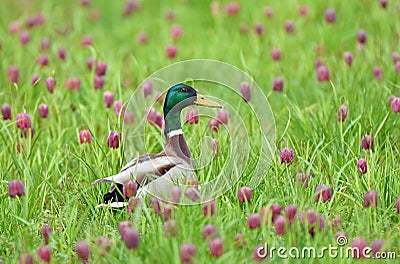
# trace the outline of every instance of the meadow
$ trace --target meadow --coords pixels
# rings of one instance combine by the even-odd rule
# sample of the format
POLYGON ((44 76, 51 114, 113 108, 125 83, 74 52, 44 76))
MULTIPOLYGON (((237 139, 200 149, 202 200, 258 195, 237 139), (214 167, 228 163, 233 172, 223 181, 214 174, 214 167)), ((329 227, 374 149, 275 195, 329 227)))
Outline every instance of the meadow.
MULTIPOLYGON (((109 1, 105 0, 43 1, 4 0, 0 12, 0 102, 2 106, 0 164, 0 263, 30 263, 34 262, 73 263, 246 263, 261 261, 275 263, 395 263, 400 257, 400 9, 399 1, 373 0, 348 1, 334 0, 241 1, 147 0, 109 1), (159 153, 164 143, 160 120, 145 123, 147 108, 139 105, 155 102, 154 109, 160 114, 163 105, 156 102, 157 93, 170 88, 155 85, 144 92, 143 82, 149 75, 171 64, 191 59, 207 59, 229 63, 254 79, 269 102, 258 117, 248 106, 257 102, 257 92, 253 90, 252 97, 242 90, 242 97, 250 96, 248 102, 210 83, 193 82, 195 88, 226 103, 223 110, 229 112, 228 127, 235 128, 237 124, 233 112, 238 112, 248 132, 243 139, 249 146, 249 157, 244 164, 235 164, 244 170, 239 179, 217 197, 205 212, 204 204, 167 206, 159 213, 153 203, 142 201, 136 208, 117 210, 97 207, 110 186, 90 184, 96 180, 116 173, 136 154, 145 154, 127 140, 126 133, 141 134, 148 153, 159 153), (371 247, 371 258, 331 257, 326 250, 322 257, 297 257, 270 255, 265 258, 256 257, 257 247, 267 244, 269 248, 314 247, 319 254, 323 247, 371 247), (257 170, 257 156, 262 140, 257 120, 267 116, 275 129, 264 131, 272 141, 274 155, 267 167, 257 170), (141 111, 124 114, 123 104, 130 102, 141 111), (110 142, 110 131, 117 131, 117 139, 110 142), (129 221, 132 226, 124 229, 119 223, 129 221), (346 242, 338 246, 338 236, 346 242), (123 235, 129 229, 130 237, 123 235)), ((206 110, 211 118, 201 116, 196 124, 185 123, 183 130, 193 156, 200 157, 205 150, 213 160, 206 168, 197 171, 201 184, 219 174, 233 153, 230 143, 241 142, 242 138, 233 138, 224 125, 217 133, 208 125, 219 110, 206 110), (219 148, 199 149, 198 144, 205 137, 215 139, 219 148)), ((241 82, 233 88, 240 92, 241 82)))

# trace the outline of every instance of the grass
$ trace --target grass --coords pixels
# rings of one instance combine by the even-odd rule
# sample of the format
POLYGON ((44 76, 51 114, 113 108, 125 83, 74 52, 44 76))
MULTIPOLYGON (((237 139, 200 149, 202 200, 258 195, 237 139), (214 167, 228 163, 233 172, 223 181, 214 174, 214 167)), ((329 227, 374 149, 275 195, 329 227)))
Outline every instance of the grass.
MULTIPOLYGON (((179 246, 184 243, 192 243, 197 246, 196 263, 246 263, 252 260, 254 245, 266 243, 276 247, 336 246, 335 231, 329 228, 329 219, 340 216, 342 230, 348 234, 349 242, 356 237, 364 237, 370 246, 373 240, 385 239, 385 251, 400 252, 400 215, 396 213, 395 202, 400 195, 399 172, 399 116, 391 111, 386 99, 391 95, 399 96, 399 74, 394 71, 391 53, 399 49, 398 3, 390 1, 387 9, 380 8, 379 1, 279 1, 270 3, 274 13, 269 20, 263 14, 264 3, 241 2, 240 14, 230 17, 225 15, 223 7, 226 1, 221 2, 221 13, 217 16, 211 16, 209 1, 143 1, 140 8, 130 16, 122 16, 124 2, 92 1, 88 7, 81 7, 78 1, 5 1, 0 11, 1 103, 11 104, 13 121, 1 121, 0 178, 0 263, 15 263, 22 253, 29 253, 36 257, 38 247, 43 244, 39 229, 45 223, 53 227, 50 243, 53 263, 71 263, 80 262, 74 251, 76 242, 85 240, 90 243, 92 253, 89 260, 93 263, 179 263, 179 246), (259 84, 271 105, 276 125, 276 153, 283 147, 294 148, 295 160, 287 165, 280 163, 278 154, 263 175, 253 175, 260 138, 252 115, 244 102, 230 102, 222 88, 213 94, 239 112, 249 130, 248 138, 252 151, 241 179, 217 199, 217 216, 203 218, 201 206, 180 206, 174 216, 178 224, 178 236, 165 239, 162 228, 163 220, 148 206, 133 215, 124 210, 116 211, 95 209, 108 185, 91 186, 91 181, 116 173, 127 161, 126 153, 142 154, 127 144, 116 150, 107 147, 107 135, 110 130, 125 131, 129 128, 142 134, 143 128, 138 121, 126 128, 112 110, 104 107, 102 95, 106 89, 116 94, 116 100, 128 101, 138 85, 150 74, 171 63, 194 58, 204 58, 224 61, 244 70, 259 84), (277 236, 272 224, 253 230, 248 229, 246 219, 248 215, 274 203, 282 205, 295 204, 302 211, 313 209, 325 218, 326 228, 312 237, 298 221, 281 236, 277 236), (44 25, 29 29, 30 41, 25 47, 19 43, 19 33, 12 35, 7 31, 10 21, 24 22, 28 17, 40 12, 47 18, 44 25), (201 239, 201 230, 205 224, 214 224, 224 242, 224 255, 218 259, 210 255, 207 242, 201 239), (130 220, 141 235, 139 249, 128 251, 118 232, 118 222, 130 220), (87 69, 85 63, 90 56, 107 63, 106 85, 102 90, 94 90, 92 82, 95 73, 87 69), (35 132, 34 137, 22 138, 15 124, 15 115, 24 111, 30 114, 35 132), (240 204, 237 199, 238 187, 250 185, 253 177, 261 177, 262 181, 253 191, 253 200, 247 204, 240 204), (326 203, 315 203, 315 187, 324 183, 333 189, 332 199, 326 203), (98 253, 93 241, 99 236, 106 236, 113 241, 109 254, 102 258, 98 253), (314 64, 318 58, 330 69, 331 82, 318 83, 314 64), (12 199, 7 192, 8 181, 20 179, 25 185, 25 195, 12 199), (378 208, 363 208, 363 194, 370 189, 379 193, 378 208), (7 68, 13 64, 19 67, 21 80, 17 86, 7 80, 7 68), (81 91, 68 91, 63 84, 68 77, 80 77, 81 91), (375 139, 375 150, 363 150, 360 146, 361 137, 371 133, 375 139), (91 144, 79 144, 78 135, 80 129, 89 129, 94 137, 91 144), (168 33, 173 23, 183 26, 183 38, 173 41, 168 33), (343 123, 337 122, 336 111, 341 103, 349 107, 349 115, 343 123), (359 29, 367 31, 368 41, 363 49, 357 49, 356 35, 359 29), (305 188, 295 182, 297 172, 309 173, 310 177, 309 187, 305 188), (362 176, 357 170, 356 162, 361 157, 368 159, 368 173, 362 176), (244 232, 247 246, 241 250, 234 248, 234 236, 244 232), (335 8, 337 16, 335 25, 326 23, 324 13, 327 8, 335 8), (278 76, 284 77, 283 93, 272 91, 272 80, 278 76), (45 79, 49 76, 56 76, 57 85, 53 95, 46 90, 45 79), (165 55, 165 47, 174 42, 178 50, 177 57, 171 60, 165 55), (40 103, 49 104, 49 118, 40 119, 37 109, 40 103), (50 64, 42 68, 34 62, 40 53, 49 55, 50 64), (282 60, 273 63, 269 53, 274 47, 282 50, 282 60), (52 44, 50 50, 40 51, 41 37, 50 37, 52 44), (383 67, 384 79, 378 82, 372 73, 373 66, 383 67), (351 51, 354 57, 353 66, 348 68, 343 59, 344 51, 351 51), (60 45, 68 51, 65 63, 57 58, 56 51, 60 45), (255 35, 253 25, 260 21, 266 29, 262 37, 255 35), (143 31, 150 36, 147 44, 136 43, 136 35, 143 31), (285 20, 293 20, 296 27, 292 35, 284 31, 285 20), (94 46, 89 48, 81 46, 81 38, 88 35, 93 38, 94 46), (309 14, 304 17, 297 15, 297 8, 302 4, 308 6, 309 14), (177 16, 174 22, 166 21, 165 14, 172 9, 177 16), (30 85, 30 77, 36 73, 42 78, 36 86, 30 85), (240 34, 239 27, 243 22, 249 26, 248 34, 240 34), (25 152, 17 153, 15 144, 24 144, 25 152), (95 12, 101 15, 97 20, 88 19, 95 12), (321 46, 318 56, 315 46, 321 46)), ((230 154, 229 133, 224 130, 217 134, 210 131, 206 119, 195 126, 183 126, 193 155, 201 155, 197 143, 204 135, 218 139, 222 153, 199 176, 206 179, 221 171, 230 154)), ((144 138, 149 153, 160 152, 163 142, 160 130, 147 125, 144 138)), ((323 261, 329 263, 353 263, 353 259, 325 257, 323 261)), ((294 259, 281 259, 276 257, 267 261, 291 263, 294 259)), ((307 258, 296 261, 308 263, 307 258)))

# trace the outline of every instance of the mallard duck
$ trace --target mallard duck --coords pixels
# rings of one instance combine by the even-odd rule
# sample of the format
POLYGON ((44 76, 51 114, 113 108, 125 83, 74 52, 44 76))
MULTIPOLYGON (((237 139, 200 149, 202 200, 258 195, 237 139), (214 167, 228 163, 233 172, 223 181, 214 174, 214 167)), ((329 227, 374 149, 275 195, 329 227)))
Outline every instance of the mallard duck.
POLYGON ((221 108, 219 104, 202 96, 192 87, 185 84, 181 83, 173 86, 169 89, 166 95, 163 108, 164 116, 164 134, 166 141, 164 149, 159 154, 144 154, 132 160, 122 168, 118 174, 94 181, 92 184, 107 182, 111 183, 110 191, 104 195, 104 203, 99 206, 109 205, 115 208, 125 207, 127 204, 122 194, 123 184, 130 180, 135 180, 138 187, 138 191, 137 196, 143 197, 147 192, 152 195, 161 199, 165 199, 171 195, 172 187, 187 180, 197 180, 193 172, 194 166, 191 153, 185 140, 181 127, 180 115, 182 110, 187 107, 193 105, 205 106, 215 108, 221 108))

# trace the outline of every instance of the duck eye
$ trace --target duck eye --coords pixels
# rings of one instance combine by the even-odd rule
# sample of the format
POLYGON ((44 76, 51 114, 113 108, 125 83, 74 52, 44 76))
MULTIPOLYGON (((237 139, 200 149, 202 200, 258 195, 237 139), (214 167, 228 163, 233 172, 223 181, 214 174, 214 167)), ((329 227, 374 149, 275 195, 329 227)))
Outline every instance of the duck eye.
POLYGON ((188 89, 186 87, 182 87, 184 88, 181 88, 181 92, 185 92, 184 93, 188 92, 188 89))

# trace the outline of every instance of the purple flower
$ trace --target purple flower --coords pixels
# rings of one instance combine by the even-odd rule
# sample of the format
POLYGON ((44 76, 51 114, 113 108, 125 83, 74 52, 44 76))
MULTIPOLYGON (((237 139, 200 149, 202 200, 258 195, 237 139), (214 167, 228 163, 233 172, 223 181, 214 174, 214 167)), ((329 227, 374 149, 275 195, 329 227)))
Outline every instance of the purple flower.
POLYGON ((284 80, 280 77, 276 77, 273 81, 273 90, 275 91, 279 91, 279 92, 283 90, 284 80))
POLYGON ((51 257, 52 253, 51 248, 47 246, 40 246, 38 250, 38 259, 44 262, 50 263, 49 262, 51 261, 51 257))
POLYGON ((17 120, 16 124, 18 128, 22 129, 27 128, 31 128, 31 120, 29 114, 25 113, 18 113, 16 116, 16 120, 17 120))
POLYGON ((399 60, 400 62, 400 53, 398 52, 393 52, 392 55, 393 63, 396 64, 399 60))
POLYGON ((325 20, 329 23, 335 23, 336 17, 336 13, 334 9, 327 9, 325 12, 325 20))
POLYGON ((248 82, 243 82, 241 83, 240 84, 240 88, 241 94, 243 98, 246 102, 249 102, 251 98, 251 94, 250 85, 248 82))
POLYGON ((170 34, 173 39, 176 40, 180 38, 181 38, 182 32, 182 27, 178 25, 173 25, 170 31, 170 34))
POLYGON ((278 216, 274 222, 274 225, 276 232, 277 235, 284 235, 285 231, 286 221, 286 217, 282 216, 278 216))
POLYGON ((358 160, 357 163, 357 167, 358 171, 362 174, 366 174, 367 172, 367 160, 363 158, 362 158, 358 160))
POLYGON ((177 51, 177 47, 174 45, 168 45, 166 49, 166 53, 168 58, 172 59, 176 57, 177 51))
POLYGON ((265 260, 265 257, 269 254, 265 251, 267 250, 264 245, 256 245, 253 250, 253 260, 257 262, 260 262, 265 260))
POLYGON ((359 44, 364 45, 366 43, 367 39, 367 35, 365 31, 361 29, 361 30, 358 31, 357 35, 357 39, 359 43, 359 44))
POLYGON ((218 16, 220 12, 220 6, 219 2, 215 1, 213 1, 210 5, 211 14, 214 16, 218 16))
POLYGON ((271 56, 272 60, 277 61, 279 61, 281 58, 281 54, 280 50, 276 49, 273 49, 271 52, 271 56))
POLYGON ((192 244, 182 244, 180 247, 180 259, 184 264, 194 263, 194 257, 196 254, 196 247, 192 244))
POLYGON ((315 198, 316 202, 320 201, 321 199, 324 203, 331 200, 332 195, 332 191, 330 187, 326 185, 322 184, 323 185, 318 185, 316 188, 316 194, 315 198))
POLYGON ((308 7, 304 5, 300 5, 302 6, 299 6, 298 10, 298 14, 302 16, 307 16, 308 14, 308 7))
POLYGON ((107 91, 103 93, 103 97, 104 103, 106 108, 110 108, 114 101, 114 93, 110 92, 111 91, 107 91))
POLYGON ((219 155, 220 151, 219 144, 217 140, 216 139, 212 139, 211 144, 212 149, 213 153, 214 157, 215 156, 219 155))
POLYGON ((21 255, 19 259, 18 260, 18 264, 33 264, 34 262, 33 258, 30 254, 24 253, 26 254, 21 255))
POLYGON ((353 254, 354 258, 358 258, 357 259, 365 257, 365 253, 364 250, 367 246, 367 244, 364 238, 358 237, 356 238, 354 238, 351 243, 351 247, 357 249, 352 251, 354 252, 353 254))
POLYGON ((41 118, 47 118, 47 117, 49 114, 49 106, 48 108, 47 104, 40 104, 38 108, 39 114, 41 118))
POLYGON ((99 89, 103 88, 105 81, 103 76, 100 76, 96 75, 95 77, 94 75, 93 85, 95 89, 99 89))
POLYGON ((347 116, 348 112, 348 108, 344 105, 340 105, 338 108, 337 116, 338 122, 344 122, 347 116))
POLYGON ((121 111, 122 108, 122 114, 124 114, 125 110, 125 105, 123 108, 123 103, 124 105, 123 101, 115 101, 113 105, 115 115, 118 117, 121 111))
POLYGON ((8 78, 10 82, 19 84, 20 75, 19 74, 19 70, 17 66, 10 66, 7 71, 8 78))
POLYGON ((335 228, 339 229, 340 228, 341 220, 339 216, 337 216, 331 220, 331 229, 333 230, 335 228))
POLYGON ((96 75, 99 76, 104 76, 106 74, 107 68, 107 64, 105 62, 99 61, 98 63, 97 61, 96 70, 96 75))
POLYGON ((344 59, 346 63, 348 66, 352 66, 353 56, 351 52, 347 51, 345 52, 344 53, 344 59))
POLYGON ((190 199, 195 202, 199 200, 201 196, 201 195, 199 191, 196 187, 188 187, 185 191, 185 196, 189 198, 190 199))
POLYGON ((118 227, 120 235, 121 235, 121 238, 123 238, 125 234, 127 229, 132 227, 132 223, 128 221, 122 221, 124 222, 120 222, 118 227))
POLYGON ((42 236, 46 245, 49 243, 49 237, 52 232, 52 228, 48 225, 46 224, 42 226, 41 231, 42 236))
POLYGON ((75 247, 75 250, 78 256, 81 260, 85 262, 89 257, 90 250, 89 248, 89 244, 85 241, 81 241, 77 243, 75 247))
POLYGON ((64 61, 65 59, 66 61, 66 52, 65 48, 61 47, 60 46, 57 50, 57 54, 60 59, 64 61))
POLYGON ((35 85, 39 82, 40 78, 38 74, 34 74, 31 78, 31 84, 34 85, 35 85))
POLYGON ((48 105, 46 104, 40 104, 38 107, 38 111, 41 118, 47 118, 48 114, 48 105))
POLYGON ((296 179, 297 183, 301 184, 302 185, 306 188, 308 187, 309 182, 309 178, 307 174, 303 173, 297 173, 296 175, 296 179))
POLYGON ((395 113, 399 113, 400 111, 400 98, 398 97, 394 97, 391 101, 390 103, 392 111, 395 113))
POLYGON ((24 30, 20 33, 20 41, 22 45, 26 45, 28 43, 30 39, 30 35, 28 31, 24 30))
POLYGON ((208 240, 214 238, 217 234, 217 228, 213 225, 205 225, 203 228, 202 232, 202 236, 203 240, 208 240))
POLYGON ((378 201, 378 192, 374 190, 369 190, 371 191, 367 191, 364 195, 364 207, 367 208, 371 206, 375 208, 377 207, 378 201))
POLYGON ((8 27, 8 30, 10 34, 14 34, 18 32, 20 29, 20 23, 16 21, 14 21, 10 23, 8 27))
POLYGON ((127 16, 129 15, 138 8, 138 5, 136 1, 134 0, 127 0, 125 4, 124 11, 123 10, 123 15, 127 16))
POLYGON ((88 36, 83 36, 81 40, 82 45, 85 46, 91 46, 93 45, 93 41, 92 37, 88 36))
POLYGON ((173 237, 177 236, 178 232, 178 225, 176 221, 172 220, 168 220, 164 223, 163 228, 163 229, 165 237, 173 237))
POLYGON ((388 4, 387 0, 380 0, 380 4, 382 8, 386 9, 387 8, 387 4, 388 4))
POLYGON ((256 23, 255 27, 255 31, 257 35, 262 36, 264 33, 264 26, 260 23, 256 23))
POLYGON ((347 233, 346 233, 343 231, 339 231, 335 234, 335 238, 338 239, 339 237, 343 237, 347 239, 348 237, 347 233))
POLYGON ((220 122, 217 119, 213 118, 212 118, 209 123, 209 126, 212 131, 218 132, 219 130, 219 126, 220 122))
POLYGON ((216 211, 215 206, 216 208, 215 203, 215 202, 216 201, 212 200, 207 202, 205 203, 207 204, 203 205, 203 215, 206 216, 212 216, 214 215, 216 211))
POLYGON ((186 122, 188 122, 190 124, 197 124, 199 120, 198 111, 194 109, 189 109, 186 113, 186 122))
POLYGON ((110 131, 108 135, 107 144, 109 148, 111 148, 115 149, 119 148, 120 136, 118 132, 116 131, 110 131))
POLYGON ((137 184, 136 182, 132 180, 127 180, 123 185, 123 193, 126 198, 128 198, 136 196, 137 190, 137 184))
POLYGON ((135 117, 133 112, 125 112, 123 116, 124 125, 125 124, 133 124, 135 120, 135 117))
POLYGON ((46 86, 48 90, 51 94, 53 93, 56 86, 56 80, 52 77, 47 77, 45 83, 46 81, 46 86))
POLYGON ((9 104, 6 103, 2 105, 1 109, 3 120, 12 120, 11 108, 9 104))
POLYGON ((91 143, 92 139, 92 138, 91 134, 89 130, 82 130, 79 132, 79 136, 80 144, 89 143, 91 143))
POLYGON ((261 225, 261 218, 259 214, 258 213, 254 213, 249 216, 247 220, 248 226, 250 229, 254 229, 260 227, 261 225))
MULTIPOLYGON (((271 221, 274 222, 279 215, 281 214, 282 208, 279 204, 272 204, 269 208, 269 212, 271 217, 271 221)), ((264 206, 261 210, 261 214, 263 217, 264 219, 267 214, 267 208, 265 207, 264 206)))
POLYGON ((316 229, 317 226, 319 231, 323 230, 325 227, 325 222, 324 218, 320 215, 318 215, 312 210, 308 210, 305 212, 301 212, 300 217, 300 223, 303 224, 307 221, 306 224, 307 224, 310 235, 314 236, 316 229))
POLYGON ((146 80, 142 85, 143 93, 145 98, 151 94, 152 93, 153 85, 152 81, 150 80, 146 80))
POLYGON ((235 15, 239 13, 240 11, 240 4, 237 2, 229 2, 231 3, 227 3, 225 7, 225 13, 230 16, 233 15, 235 15))
POLYGON ((112 244, 111 240, 106 237, 103 237, 101 236, 96 238, 96 246, 101 249, 102 249, 103 252, 100 253, 100 256, 105 256, 105 253, 109 252, 111 244, 112 244))
POLYGON ((13 198, 17 196, 21 196, 20 197, 24 195, 25 193, 24 189, 24 185, 22 182, 22 181, 17 180, 13 180, 9 182, 8 187, 9 195, 12 199, 13 198))
POLYGON ((146 32, 140 32, 139 34, 138 32, 137 38, 136 36, 137 41, 139 44, 143 44, 147 42, 148 40, 148 36, 146 32))
POLYGON ((180 201, 182 194, 182 188, 178 186, 174 186, 171 191, 172 201, 174 204, 178 204, 180 201))
POLYGON ((43 67, 48 65, 49 64, 49 60, 47 56, 48 55, 40 54, 37 59, 36 62, 38 64, 42 66, 43 67))
POLYGON ((371 149, 375 148, 374 147, 374 140, 373 136, 369 135, 366 135, 361 138, 361 147, 366 150, 371 149))
POLYGON ((371 246, 372 250, 372 256, 376 257, 377 253, 380 252, 380 251, 383 246, 385 242, 384 240, 377 240, 373 241, 373 242, 371 246))
POLYGON ((164 119, 162 114, 161 113, 157 111, 155 115, 154 123, 160 128, 162 128, 164 123, 164 119))
POLYGON ((46 50, 50 48, 51 44, 51 40, 47 37, 45 37, 41 39, 41 48, 42 50, 46 50))
POLYGON ((383 73, 382 68, 381 68, 377 66, 373 68, 373 73, 376 79, 376 80, 381 81, 383 78, 383 73))
POLYGON ((293 161, 295 154, 293 149, 291 148, 284 148, 280 150, 280 158, 281 164, 286 163, 291 163, 293 161))
POLYGON ((292 33, 294 31, 295 27, 295 25, 294 21, 286 21, 285 24, 285 31, 288 33, 292 33))
POLYGON ((319 82, 329 81, 330 79, 330 74, 328 68, 322 65, 317 68, 317 78, 319 82))
POLYGON ((129 249, 136 249, 139 245, 139 232, 136 230, 128 227, 125 230, 124 236, 122 238, 125 243, 126 247, 129 249))
POLYGON ((217 120, 221 123, 227 125, 228 123, 229 113, 227 111, 223 110, 219 110, 217 114, 217 120))
POLYGON ((317 70, 321 65, 322 67, 322 63, 321 60, 318 59, 314 61, 314 65, 317 70))
POLYGON ((252 197, 252 190, 248 187, 240 187, 238 190, 238 199, 240 203, 250 202, 252 197))
POLYGON ((86 60, 86 64, 87 68, 91 71, 93 68, 95 61, 95 59, 91 57, 86 60))
POLYGON ((284 210, 285 214, 285 215, 289 221, 290 225, 291 224, 294 222, 296 214, 298 209, 296 205, 290 205, 286 206, 284 210))
POLYGON ((400 214, 400 196, 399 196, 396 201, 396 209, 398 214, 400 214))
POLYGON ((271 18, 273 15, 273 11, 271 7, 267 6, 264 8, 264 14, 267 18, 271 18))
POLYGON ((72 78, 68 78, 65 82, 65 86, 70 90, 68 91, 79 90, 80 90, 81 86, 81 83, 79 78, 75 77, 70 77, 72 78))
POLYGON ((395 70, 399 75, 400 73, 400 61, 397 61, 395 64, 395 70))
POLYGON ((215 257, 219 257, 223 255, 223 249, 224 247, 222 239, 218 238, 213 238, 215 239, 210 240, 209 244, 209 248, 211 255, 215 257))

